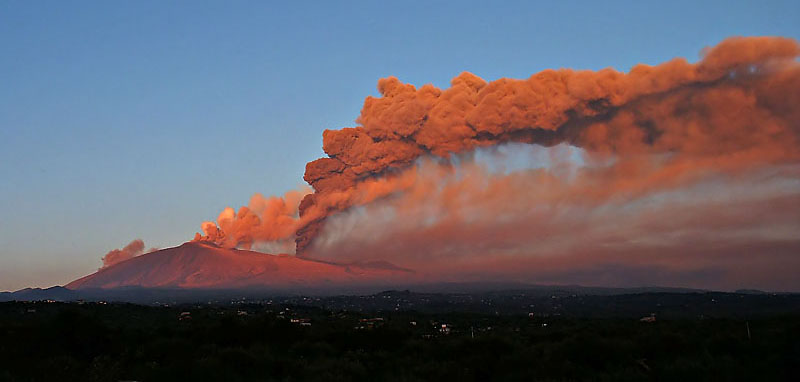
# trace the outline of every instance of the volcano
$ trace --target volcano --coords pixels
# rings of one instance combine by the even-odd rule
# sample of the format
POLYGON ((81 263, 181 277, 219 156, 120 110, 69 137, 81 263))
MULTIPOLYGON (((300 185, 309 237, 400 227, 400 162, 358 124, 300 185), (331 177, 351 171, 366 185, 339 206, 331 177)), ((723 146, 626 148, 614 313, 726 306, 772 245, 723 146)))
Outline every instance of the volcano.
POLYGON ((177 247, 164 249, 136 257, 99 270, 94 273, 66 284, 67 289, 107 289, 124 287, 206 289, 262 288, 271 289, 316 288, 330 286, 351 286, 377 284, 403 280, 413 275, 413 271, 397 267, 385 262, 372 262, 344 264, 326 262, 288 255, 274 255, 246 250, 223 248, 207 243, 189 242, 177 247))

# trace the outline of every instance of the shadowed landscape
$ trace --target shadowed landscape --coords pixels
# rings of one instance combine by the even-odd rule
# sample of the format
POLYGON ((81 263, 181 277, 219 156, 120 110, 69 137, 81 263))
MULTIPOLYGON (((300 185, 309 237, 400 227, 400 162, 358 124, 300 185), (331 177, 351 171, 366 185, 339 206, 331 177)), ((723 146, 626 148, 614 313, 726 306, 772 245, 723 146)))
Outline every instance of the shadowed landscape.
POLYGON ((128 380, 157 381, 185 380, 268 381, 318 380, 389 381, 458 380, 471 381, 504 380, 566 381, 571 380, 792 380, 800 370, 800 296, 747 291, 741 293, 697 292, 643 292, 581 288, 538 287, 534 289, 459 293, 418 293, 407 291, 388 291, 370 295, 267 297, 234 298, 192 303, 134 305, 125 303, 32 301, 0 303, 0 379, 11 381, 81 380, 90 381, 128 380))

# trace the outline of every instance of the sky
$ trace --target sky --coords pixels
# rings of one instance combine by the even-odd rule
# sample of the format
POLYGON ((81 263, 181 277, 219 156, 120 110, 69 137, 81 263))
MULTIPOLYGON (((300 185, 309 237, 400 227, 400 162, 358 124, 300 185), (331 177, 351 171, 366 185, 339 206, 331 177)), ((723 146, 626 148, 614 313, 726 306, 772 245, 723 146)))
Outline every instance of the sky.
POLYGON ((139 237, 150 247, 171 247, 192 238, 203 220, 213 220, 223 207, 245 205, 253 193, 280 194, 301 185, 305 163, 321 156, 322 130, 353 126, 367 95, 377 96, 377 79, 394 75, 407 84, 444 86, 465 70, 486 79, 523 78, 547 68, 599 69, 609 67, 624 71, 639 63, 656 64, 680 55, 696 62, 702 49, 733 35, 777 35, 800 39, 800 3, 795 1, 587 2, 405 2, 395 5, 384 2, 207 2, 1 1, 0 10, 0 291, 62 284, 96 270, 103 254, 139 237))

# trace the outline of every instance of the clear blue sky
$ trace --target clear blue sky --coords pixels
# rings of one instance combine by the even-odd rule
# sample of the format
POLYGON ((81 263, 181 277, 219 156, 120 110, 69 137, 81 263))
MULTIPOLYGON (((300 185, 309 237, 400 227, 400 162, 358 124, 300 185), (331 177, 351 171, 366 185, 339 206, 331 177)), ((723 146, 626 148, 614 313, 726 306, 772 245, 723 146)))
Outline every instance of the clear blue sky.
POLYGON ((655 64, 679 55, 696 61, 700 49, 732 35, 778 35, 800 38, 800 1, 514 2, 391 2, 103 1, 4 1, 0 5, 0 290, 61 284, 95 270, 105 252, 140 237, 150 246, 174 246, 190 238, 203 220, 213 219, 223 207, 245 205, 252 193, 276 194, 300 185, 305 163, 321 156, 321 130, 352 126, 366 95, 374 95, 377 78, 393 75, 408 83, 444 86, 461 71, 470 71, 488 80, 504 77, 523 78, 545 68, 599 69, 610 66, 625 71, 638 62, 655 64))

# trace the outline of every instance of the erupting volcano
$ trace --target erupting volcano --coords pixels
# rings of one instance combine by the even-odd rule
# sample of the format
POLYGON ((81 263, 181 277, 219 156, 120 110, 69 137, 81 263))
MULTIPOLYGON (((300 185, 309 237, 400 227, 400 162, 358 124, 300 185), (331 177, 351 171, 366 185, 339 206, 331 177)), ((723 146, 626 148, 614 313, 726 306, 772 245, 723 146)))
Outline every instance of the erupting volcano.
POLYGON ((470 280, 511 278, 530 281, 614 283, 619 275, 646 274, 638 279, 705 287, 727 286, 734 279, 757 286, 795 286, 791 269, 800 269, 797 209, 800 154, 800 45, 793 39, 776 37, 736 37, 704 50, 697 64, 678 58, 656 66, 636 65, 627 74, 609 68, 600 71, 546 70, 522 80, 504 78, 488 82, 466 71, 453 79, 446 90, 427 85, 418 88, 391 77, 378 81, 379 97, 367 97, 355 127, 323 131, 323 148, 327 156, 307 163, 304 179, 313 188, 291 191, 280 197, 253 196, 247 207, 223 209, 216 222, 205 222, 191 244, 141 255, 143 242, 109 254, 106 258, 117 260, 97 273, 69 284, 68 288, 133 286, 194 288, 199 287, 357 283, 409 277, 404 269, 353 266, 360 262, 378 260, 412 269, 430 280, 470 280), (475 156, 496 158, 531 146, 540 163, 515 170, 492 170, 475 156), (248 250, 266 245, 296 253, 276 257, 248 250), (738 190, 723 197, 713 197, 721 190, 738 190))

